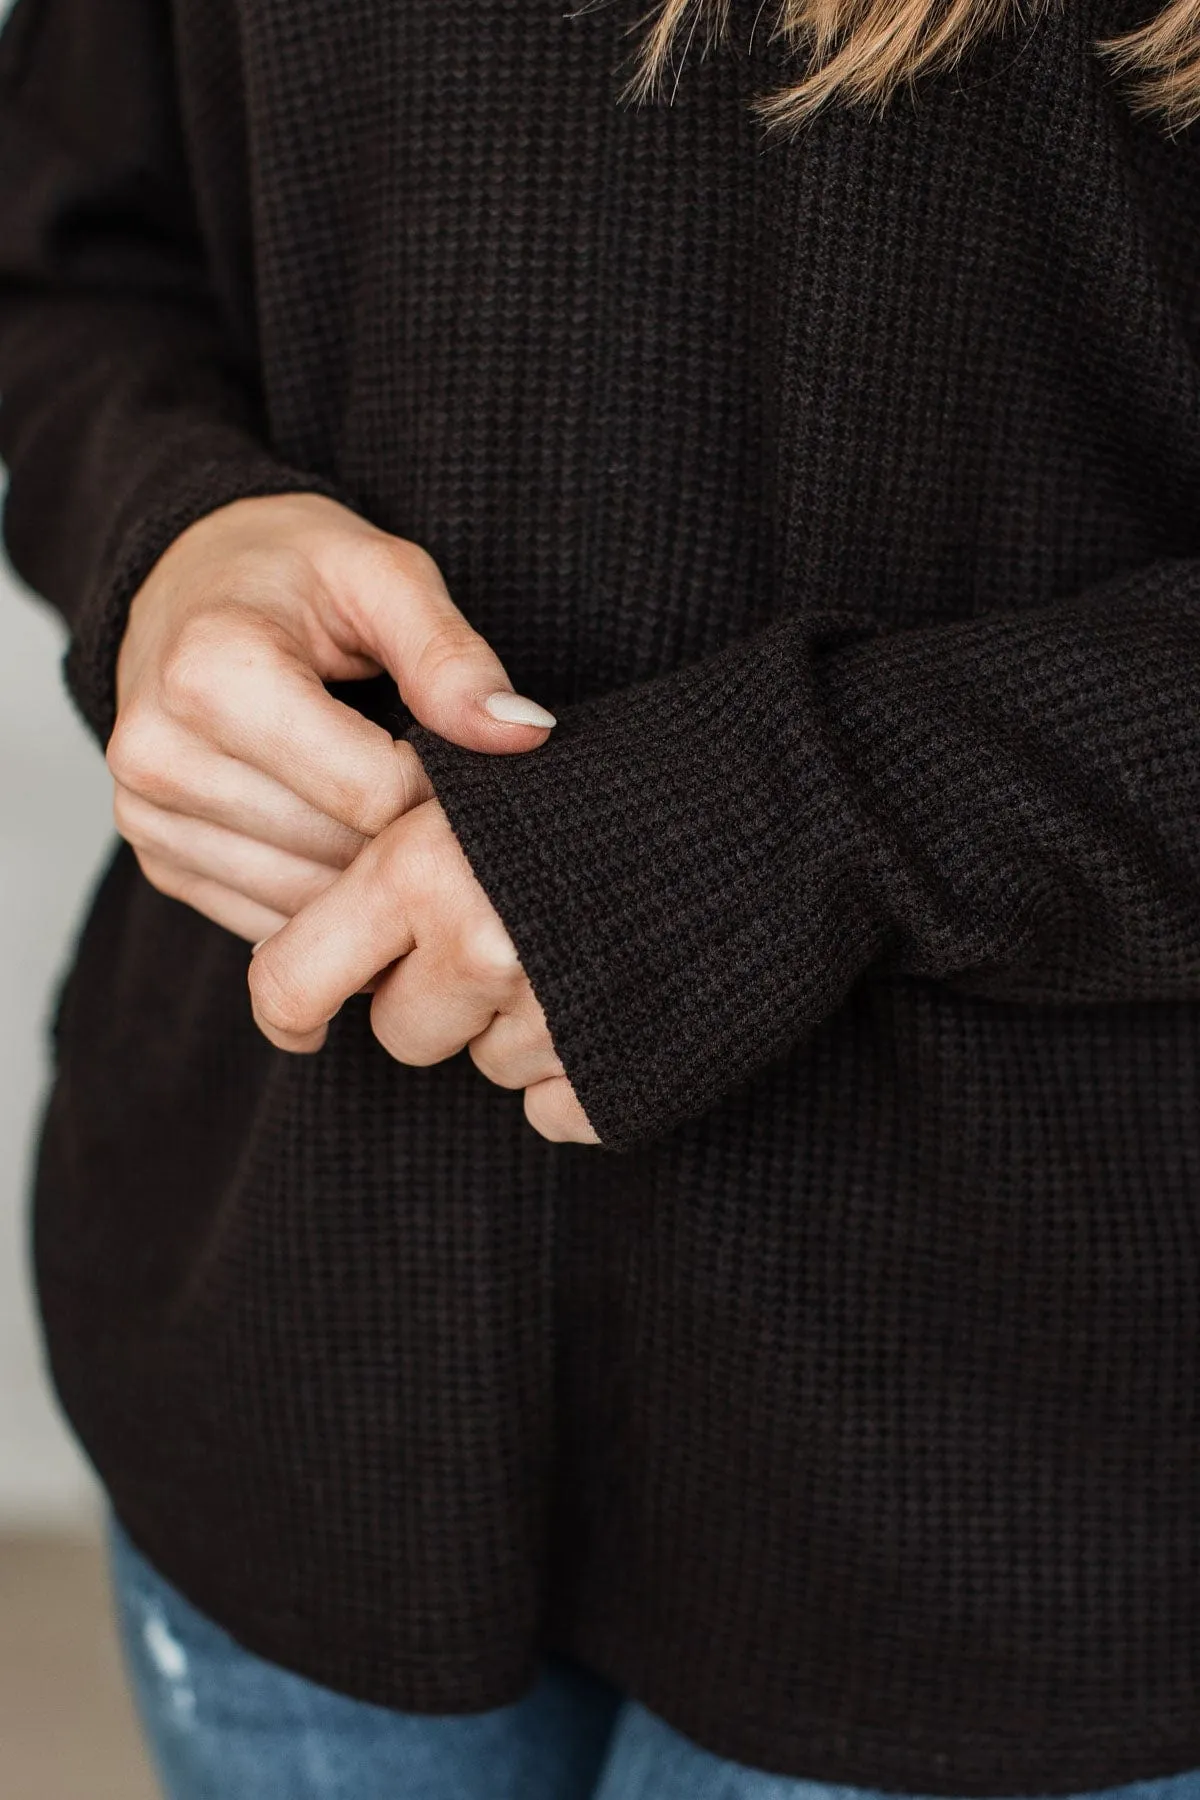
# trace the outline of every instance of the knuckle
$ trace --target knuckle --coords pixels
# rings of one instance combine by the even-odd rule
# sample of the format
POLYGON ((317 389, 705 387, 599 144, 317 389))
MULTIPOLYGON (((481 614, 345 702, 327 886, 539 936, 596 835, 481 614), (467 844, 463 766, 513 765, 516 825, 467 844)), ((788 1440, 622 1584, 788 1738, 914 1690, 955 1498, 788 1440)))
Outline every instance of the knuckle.
POLYGON ((303 984, 292 979, 288 970, 278 968, 278 958, 270 956, 264 949, 252 960, 248 975, 253 1007, 256 1017, 272 1029, 288 1035, 304 1035, 316 1029, 323 1021, 313 1017, 311 1005, 306 1001, 303 984))
POLYGON ((396 744, 382 727, 357 745, 353 767, 326 771, 320 795, 320 807, 344 838, 348 831, 357 840, 349 851, 351 857, 366 840, 374 838, 426 796, 418 784, 425 779, 416 755, 408 745, 396 744))
POLYGON ((118 785, 143 796, 161 792, 166 785, 164 733, 150 710, 140 705, 126 706, 119 716, 106 750, 107 767, 118 785))
POLYGON ((483 641, 465 619, 448 619, 438 624, 426 639, 417 657, 414 673, 417 689, 427 692, 445 686, 463 666, 477 660, 483 641))
POLYGON ((176 716, 186 719, 208 710, 216 696, 217 683, 214 678, 214 647, 211 635, 206 628, 194 625, 186 630, 165 657, 159 672, 160 689, 167 709, 176 716))
POLYGON ((364 763, 362 779, 338 782, 332 801, 334 816, 361 838, 374 838, 398 817, 410 810, 417 792, 411 766, 396 753, 396 747, 381 727, 377 747, 373 747, 364 763))
POLYGON ((388 535, 383 535, 371 541, 367 554, 378 558, 384 573, 415 588, 442 591, 444 584, 440 569, 433 555, 421 545, 411 540, 388 535))
POLYGON ((380 834, 362 853, 361 866, 369 888, 367 904, 378 908, 379 916, 390 920, 399 917, 424 921, 426 935, 448 944, 457 908, 443 853, 437 839, 404 818, 380 834))
MULTIPOLYGON (((354 547, 354 579, 350 598, 351 612, 361 610, 370 618, 379 606, 394 606, 397 602, 420 610, 431 597, 445 597, 445 583, 434 557, 419 544, 374 530, 356 539, 354 547)), ((345 578, 345 541, 338 543, 328 574, 334 586, 340 586, 345 578)))
POLYGON ((362 839, 374 839, 391 819, 386 800, 373 783, 330 775, 327 794, 322 796, 330 817, 362 839))
POLYGON ((504 1054, 499 1046, 492 1046, 477 1040, 468 1045, 468 1053, 475 1066, 484 1077, 494 1085, 503 1088, 513 1090, 523 1085, 514 1065, 504 1054))
POLYGON ((507 932, 498 917, 492 916, 472 921, 460 937, 458 948, 458 962, 461 973, 470 981, 492 986, 509 986, 519 977, 520 967, 516 951, 507 932))
POLYGON ((434 556, 424 546, 410 539, 395 539, 398 558, 407 578, 416 585, 444 590, 444 583, 440 568, 434 556))
POLYGON ((404 1008, 382 994, 377 994, 371 1006, 371 1026, 374 1035, 381 1046, 393 1060, 414 1067, 427 1067, 445 1059, 446 1051, 436 1051, 430 1043, 419 1041, 413 1034, 404 1008))

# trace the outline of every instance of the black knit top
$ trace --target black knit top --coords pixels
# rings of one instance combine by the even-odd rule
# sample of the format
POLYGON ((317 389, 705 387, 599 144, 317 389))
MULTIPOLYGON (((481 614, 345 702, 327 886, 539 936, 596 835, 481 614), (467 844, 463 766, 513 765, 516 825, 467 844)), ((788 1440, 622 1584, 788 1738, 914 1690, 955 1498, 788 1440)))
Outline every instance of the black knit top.
MULTIPOLYGON (((738 4, 728 46, 684 62, 672 105, 620 103, 640 0, 567 11, 559 0, 17 0, 0 66, 0 440, 11 470, 6 537, 17 567, 71 622, 70 683, 101 738, 112 724, 114 657, 130 592, 181 527, 233 497, 315 487, 428 548, 516 683, 562 716, 544 749, 495 759, 413 737, 477 874, 508 924, 602 1148, 548 1145, 463 1054, 428 1070, 391 1062, 352 1000, 313 1059, 270 1049, 249 1019, 245 945, 150 888, 123 849, 104 880, 57 1018, 58 1072, 41 1158, 35 1248, 51 1357, 62 1399, 135 1541, 191 1599, 257 1652, 353 1695, 411 1710, 484 1709, 516 1698, 547 1646, 582 1659, 714 1751, 793 1775, 951 1795, 1097 1787, 1200 1765, 1200 137, 1138 120, 1092 44, 1126 17, 1080 0, 871 115, 835 108, 790 142, 766 138, 751 105, 788 76, 786 53, 738 4)), ((387 717, 386 683, 352 691, 387 717)))

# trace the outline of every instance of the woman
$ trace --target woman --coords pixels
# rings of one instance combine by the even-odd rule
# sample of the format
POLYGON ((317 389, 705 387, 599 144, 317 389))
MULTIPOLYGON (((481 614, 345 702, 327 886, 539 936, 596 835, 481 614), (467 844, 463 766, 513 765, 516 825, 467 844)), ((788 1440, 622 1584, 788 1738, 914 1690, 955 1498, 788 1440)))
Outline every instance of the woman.
POLYGON ((121 835, 62 999, 35 1214, 39 1289, 59 1393, 114 1502, 118 1594, 147 1724, 171 1795, 649 1800, 807 1795, 813 1782, 951 1796, 1200 1786, 1200 149, 1200 6, 1080 3, 1027 17, 1003 0, 784 0, 779 11, 672 0, 654 22, 625 0, 566 14, 549 0, 19 0, 2 39, 0 372, 12 559, 71 623, 70 685, 110 756, 121 835))

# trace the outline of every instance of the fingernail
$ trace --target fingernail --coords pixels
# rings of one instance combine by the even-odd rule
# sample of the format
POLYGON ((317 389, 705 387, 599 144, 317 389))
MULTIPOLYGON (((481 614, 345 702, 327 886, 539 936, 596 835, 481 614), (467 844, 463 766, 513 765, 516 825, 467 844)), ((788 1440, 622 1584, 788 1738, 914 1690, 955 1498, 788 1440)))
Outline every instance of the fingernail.
POLYGON ((528 698, 509 691, 499 691, 488 696, 483 703, 485 710, 493 717, 502 722, 544 728, 553 727, 557 722, 555 715, 528 698))
POLYGON ((251 954, 253 956, 262 948, 265 943, 269 941, 268 938, 265 938, 252 945, 251 954))

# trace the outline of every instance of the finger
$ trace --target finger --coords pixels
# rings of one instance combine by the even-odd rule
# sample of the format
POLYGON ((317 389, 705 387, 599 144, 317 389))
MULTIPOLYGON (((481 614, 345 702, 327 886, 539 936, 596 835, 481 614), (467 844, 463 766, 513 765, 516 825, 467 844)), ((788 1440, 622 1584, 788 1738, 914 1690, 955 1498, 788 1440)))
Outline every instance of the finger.
POLYGON ((254 840, 222 826, 169 812, 118 789, 113 809, 119 832, 138 850, 193 875, 206 878, 246 896, 287 920, 337 880, 337 870, 254 840))
POLYGON ((379 982, 371 1010, 372 1028, 378 1040, 394 1059, 415 1066, 428 1066, 452 1056, 485 1030, 499 1007, 511 1001, 524 978, 511 943, 498 920, 485 919, 473 929, 466 945, 421 944, 379 982))
POLYGON ((568 1080, 564 1076, 536 1083, 526 1090, 524 1109, 527 1120, 540 1135, 552 1142, 575 1142, 594 1145, 600 1142, 568 1080))
POLYGON ((468 1046, 468 1053, 478 1069, 492 1084, 511 1089, 521 1089, 562 1075, 564 1071, 540 1009, 518 1007, 515 1011, 499 1011, 493 1020, 468 1046))
POLYGON ((194 874, 153 857, 139 856, 139 863, 145 876, 158 891, 189 906, 218 925, 252 944, 277 932, 287 921, 282 915, 211 879, 194 874))
POLYGON ((282 1048, 301 1048, 333 1018, 346 999, 413 947, 413 935, 394 862, 403 865, 403 817, 369 843, 353 864, 322 894, 257 951, 248 974, 255 1019, 268 1038, 282 1048))
MULTIPOLYGON (((431 793, 429 782, 413 749, 329 694, 321 680, 280 626, 230 613, 198 623, 162 672, 163 702, 170 718, 209 745, 275 779, 316 809, 365 836, 373 836, 387 823, 431 793)), ((138 727, 138 716, 118 722, 118 734, 132 735, 138 727)), ((125 782, 118 762, 113 772, 125 782)))
POLYGON ((516 693, 498 655, 468 621, 451 598, 436 562, 417 546, 400 539, 381 537, 377 553, 353 596, 354 624, 365 648, 393 675, 403 700, 416 719, 443 738, 464 747, 494 753, 524 752, 543 743, 556 722, 554 715, 534 701, 516 693))
POLYGON ((134 768, 126 761, 121 765, 118 787, 168 811, 200 818, 337 869, 347 867, 366 841, 365 836, 321 812, 273 777, 198 740, 194 733, 161 716, 156 726, 147 730, 134 768))

